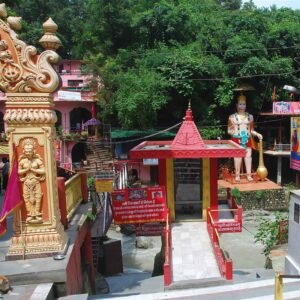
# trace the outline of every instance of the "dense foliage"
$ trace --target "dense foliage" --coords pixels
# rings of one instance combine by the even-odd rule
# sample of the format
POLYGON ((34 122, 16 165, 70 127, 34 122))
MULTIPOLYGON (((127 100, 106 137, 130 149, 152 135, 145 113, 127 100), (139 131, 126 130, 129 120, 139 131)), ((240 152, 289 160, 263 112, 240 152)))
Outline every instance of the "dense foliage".
POLYGON ((234 98, 238 94, 232 90, 240 83, 253 85, 255 91, 247 92, 248 110, 253 114, 258 114, 261 109, 271 108, 271 94, 276 85, 278 100, 282 95, 281 90, 284 84, 298 86, 298 62, 300 34, 300 11, 273 7, 269 9, 257 9, 251 0, 242 5, 242 0, 112 0, 23 0, 6 2, 14 12, 24 18, 23 38, 31 44, 35 44, 42 34, 41 25, 50 15, 59 26, 59 33, 63 43, 60 53, 63 58, 83 59, 86 63, 86 69, 94 74, 96 78, 101 78, 104 87, 99 92, 98 100, 101 107, 101 116, 107 122, 126 128, 145 128, 172 125, 178 122, 182 117, 190 98, 196 123, 205 129, 209 138, 209 132, 219 136, 224 131, 228 116, 234 109, 234 98), (208 126, 214 126, 211 132, 208 126))
MULTIPOLYGON (((276 219, 272 220, 265 218, 261 219, 259 224, 258 229, 255 235, 255 242, 261 242, 263 246, 263 253, 267 256, 268 256, 270 252, 274 247, 280 243, 279 236, 279 225, 281 221, 285 221, 288 220, 288 215, 284 215, 276 210, 275 214, 275 218, 276 219)), ((283 238, 287 241, 288 237, 286 232, 286 236, 283 238)))

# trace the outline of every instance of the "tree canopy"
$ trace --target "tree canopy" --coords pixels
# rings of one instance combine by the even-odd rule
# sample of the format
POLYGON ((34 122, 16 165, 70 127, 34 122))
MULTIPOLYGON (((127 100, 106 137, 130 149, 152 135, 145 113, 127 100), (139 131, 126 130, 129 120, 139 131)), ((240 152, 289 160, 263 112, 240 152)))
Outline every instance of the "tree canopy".
POLYGON ((258 9, 251 0, 243 4, 241 0, 209 0, 205 1, 191 0, 51 0, 47 1, 35 0, 25 0, 7 2, 15 13, 23 17, 25 30, 22 37, 31 44, 35 44, 43 33, 41 25, 50 15, 59 26, 59 35, 63 42, 63 46, 59 53, 64 58, 83 59, 86 70, 92 73, 104 83, 98 94, 98 103, 101 108, 100 113, 102 118, 115 126, 126 128, 147 128, 177 124, 183 115, 189 99, 191 99, 194 116, 199 126, 217 126, 219 135, 228 116, 234 108, 234 99, 237 95, 233 89, 241 83, 251 85, 255 90, 247 93, 248 107, 251 113, 258 114, 262 107, 271 107, 271 96, 273 88, 277 86, 277 94, 280 98, 282 87, 286 84, 298 86, 300 27, 300 11, 284 8, 278 9, 274 6, 268 9, 258 9))

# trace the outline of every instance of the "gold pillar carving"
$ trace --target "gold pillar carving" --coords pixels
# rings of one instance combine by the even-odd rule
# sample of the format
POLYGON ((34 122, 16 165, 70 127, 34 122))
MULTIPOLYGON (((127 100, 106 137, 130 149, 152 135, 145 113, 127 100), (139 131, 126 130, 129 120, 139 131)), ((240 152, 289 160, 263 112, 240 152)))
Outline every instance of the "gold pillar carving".
POLYGON ((174 163, 173 159, 166 159, 166 184, 167 202, 170 213, 170 217, 171 221, 175 221, 175 205, 174 186, 174 163))
POLYGON ((202 199, 202 219, 205 220, 206 220, 207 214, 207 209, 210 205, 211 200, 210 187, 210 159, 208 158, 203 158, 202 161, 203 166, 202 169, 203 169, 202 174, 202 179, 203 185, 202 183, 203 188, 202 199))
POLYGON ((38 55, 35 47, 29 46, 19 39, 15 31, 20 29, 21 25, 20 18, 16 17, 9 17, 5 19, 7 13, 3 3, 0 7, 0 67, 2 71, 0 75, 0 89, 5 92, 7 98, 4 119, 9 142, 10 159, 13 160, 13 144, 16 148, 15 153, 18 159, 18 177, 23 203, 14 215, 14 232, 6 258, 10 260, 24 257, 28 258, 35 257, 51 256, 64 250, 67 244, 67 238, 60 220, 60 214, 58 206, 58 195, 56 181, 56 171, 55 148, 56 133, 54 125, 57 119, 54 109, 53 94, 59 87, 59 76, 51 65, 59 61, 59 56, 54 50, 58 47, 59 41, 55 36, 57 27, 53 21, 44 25, 45 34, 42 38, 42 44, 47 50, 38 55))

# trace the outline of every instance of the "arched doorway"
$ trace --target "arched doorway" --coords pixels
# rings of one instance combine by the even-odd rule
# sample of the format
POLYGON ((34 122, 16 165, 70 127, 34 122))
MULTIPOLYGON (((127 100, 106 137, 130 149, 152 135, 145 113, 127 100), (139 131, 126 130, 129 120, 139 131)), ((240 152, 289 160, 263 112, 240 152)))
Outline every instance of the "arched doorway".
POLYGON ((84 143, 76 143, 72 149, 71 155, 72 159, 72 163, 79 163, 83 160, 86 160, 86 144, 84 143))
POLYGON ((71 131, 77 130, 81 129, 82 124, 91 118, 91 112, 85 108, 80 107, 78 108, 74 108, 70 113, 70 127, 71 131))
POLYGON ((56 110, 55 111, 57 118, 57 123, 56 121, 55 125, 56 130, 59 134, 60 128, 62 128, 62 115, 60 111, 56 110))

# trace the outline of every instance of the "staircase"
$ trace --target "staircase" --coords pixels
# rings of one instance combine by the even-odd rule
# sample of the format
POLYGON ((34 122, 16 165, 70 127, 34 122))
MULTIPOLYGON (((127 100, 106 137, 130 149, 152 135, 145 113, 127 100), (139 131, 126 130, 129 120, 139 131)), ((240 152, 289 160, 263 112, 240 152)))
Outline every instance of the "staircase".
POLYGON ((112 166, 112 155, 110 146, 101 139, 96 137, 90 137, 88 138, 87 147, 86 158, 87 164, 82 167, 88 172, 93 172, 107 170, 111 170, 112 166))

